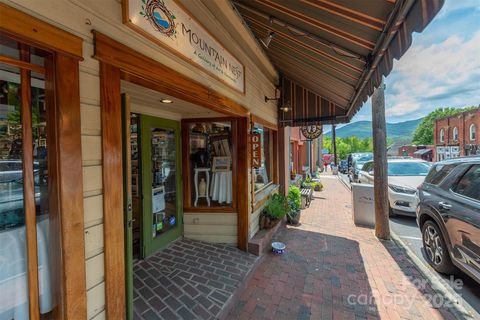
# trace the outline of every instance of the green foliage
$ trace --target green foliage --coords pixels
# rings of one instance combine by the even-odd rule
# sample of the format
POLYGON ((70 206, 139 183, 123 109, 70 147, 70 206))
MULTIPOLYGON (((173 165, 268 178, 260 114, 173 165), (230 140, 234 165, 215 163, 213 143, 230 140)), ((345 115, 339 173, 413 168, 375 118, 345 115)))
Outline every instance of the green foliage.
POLYGON ((296 186, 290 186, 289 189, 287 199, 289 210, 289 215, 296 214, 300 210, 301 204, 301 196, 300 189, 296 186))
MULTIPOLYGON (((337 156, 338 159, 345 159, 348 154, 356 152, 373 152, 373 138, 365 138, 361 139, 355 136, 351 136, 346 138, 336 138, 337 156)), ((324 137, 324 148, 328 149, 329 153, 333 154, 333 150, 332 139, 329 137, 324 137)))
POLYGON ((315 191, 322 191, 323 189, 323 184, 321 182, 317 181, 315 183, 314 181, 313 187, 315 191))
POLYGON ((265 210, 265 214, 270 217, 276 219, 280 219, 284 217, 287 212, 288 208, 287 198, 283 195, 278 193, 272 196, 267 202, 264 209, 265 210))
POLYGON ((477 108, 475 107, 467 107, 463 108, 440 108, 433 111, 428 114, 417 127, 413 134, 413 143, 419 145, 432 145, 434 142, 434 126, 435 120, 442 118, 456 115, 463 112, 472 110, 477 108))

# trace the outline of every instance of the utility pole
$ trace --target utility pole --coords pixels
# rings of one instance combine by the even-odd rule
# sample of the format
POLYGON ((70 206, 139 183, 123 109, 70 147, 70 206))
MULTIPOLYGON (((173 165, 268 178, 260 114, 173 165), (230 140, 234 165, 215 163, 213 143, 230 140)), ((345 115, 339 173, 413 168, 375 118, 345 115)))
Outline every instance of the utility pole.
POLYGON ((337 166, 337 157, 336 140, 336 128, 335 124, 332 124, 332 142, 333 146, 334 162, 335 166, 337 166))
POLYGON ((390 239, 389 216, 388 190, 387 161, 386 138, 385 104, 384 87, 383 78, 378 88, 376 88, 372 96, 372 121, 373 137, 374 159, 374 187, 375 209, 375 235, 380 239, 390 239))

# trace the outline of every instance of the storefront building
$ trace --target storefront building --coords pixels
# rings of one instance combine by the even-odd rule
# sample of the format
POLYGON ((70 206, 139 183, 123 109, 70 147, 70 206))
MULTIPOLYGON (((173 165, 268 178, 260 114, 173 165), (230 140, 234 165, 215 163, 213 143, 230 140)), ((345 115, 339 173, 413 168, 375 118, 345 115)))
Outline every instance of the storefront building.
POLYGON ((462 113, 458 115, 435 120, 434 138, 436 153, 436 161, 437 161, 464 156, 480 155, 480 143, 478 142, 478 138, 480 127, 480 108, 462 113))
POLYGON ((181 237, 211 242, 226 243, 246 251, 248 241, 258 230, 258 217, 267 198, 279 188, 279 140, 276 101, 265 101, 264 97, 274 93, 279 76, 235 11, 225 2, 188 2, 188 9, 180 2, 118 1, 36 2, 19 0, 0 5, 1 52, 0 56, 2 97, 0 113, 2 182, 8 182, 8 192, 2 189, 2 250, 8 247, 20 259, 10 275, 3 274, 2 279, 13 295, 11 299, 0 303, 0 315, 17 319, 45 317, 76 319, 121 319, 129 307, 129 276, 132 272, 132 260, 145 258, 181 237), (252 134, 258 134, 261 157, 259 165, 252 168, 249 147, 252 134), (63 277, 53 277, 55 271, 63 277), (32 272, 40 267, 42 273, 32 272))

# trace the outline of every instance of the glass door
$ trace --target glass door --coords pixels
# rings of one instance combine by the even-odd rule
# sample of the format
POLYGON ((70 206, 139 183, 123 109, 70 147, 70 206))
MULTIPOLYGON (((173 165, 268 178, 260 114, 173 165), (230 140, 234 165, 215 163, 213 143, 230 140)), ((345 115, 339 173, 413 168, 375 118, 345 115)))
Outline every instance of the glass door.
POLYGON ((142 184, 143 202, 143 247, 144 256, 148 256, 182 235, 183 231, 182 194, 181 183, 180 126, 179 122, 141 115, 140 119, 141 141, 142 184))

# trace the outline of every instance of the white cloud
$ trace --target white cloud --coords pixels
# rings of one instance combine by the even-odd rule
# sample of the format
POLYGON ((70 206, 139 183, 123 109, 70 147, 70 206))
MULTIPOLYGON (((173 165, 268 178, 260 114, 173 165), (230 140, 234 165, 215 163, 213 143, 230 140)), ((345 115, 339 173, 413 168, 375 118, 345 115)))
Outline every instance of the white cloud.
POLYGON ((394 117, 417 118, 426 114, 436 107, 476 105, 480 104, 480 31, 476 31, 472 36, 466 38, 458 34, 453 35, 441 42, 429 46, 413 45, 399 61, 395 61, 394 69, 391 76, 386 78, 387 88, 386 93, 387 117, 394 117))

